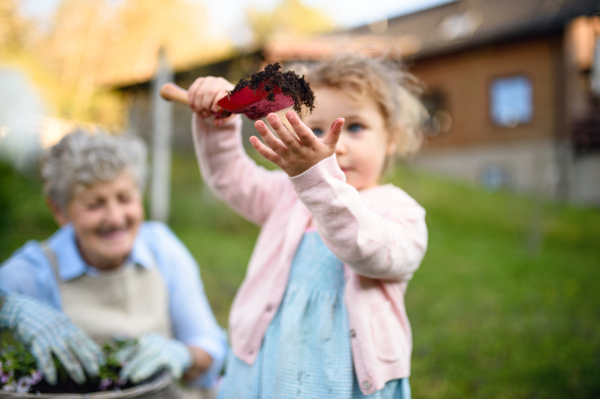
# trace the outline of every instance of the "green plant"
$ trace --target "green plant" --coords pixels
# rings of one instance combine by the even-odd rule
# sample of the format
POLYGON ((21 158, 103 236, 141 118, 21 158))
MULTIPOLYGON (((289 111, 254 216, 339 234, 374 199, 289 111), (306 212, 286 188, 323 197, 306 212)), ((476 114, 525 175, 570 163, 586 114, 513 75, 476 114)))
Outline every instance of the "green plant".
POLYGON ((5 347, 0 353, 0 383, 4 391, 24 393, 29 391, 30 387, 40 382, 42 378, 42 373, 37 369, 36 360, 26 348, 21 344, 13 347, 5 347))
POLYGON ((122 389, 134 385, 120 378, 119 373, 123 365, 119 360, 117 354, 122 349, 137 345, 137 339, 124 339, 105 343, 102 348, 106 361, 100 368, 98 376, 88 377, 85 383, 81 385, 75 383, 68 375, 66 370, 55 357, 54 361, 57 370, 58 382, 57 386, 50 386, 43 378, 42 372, 37 368, 36 360, 23 344, 11 345, 4 345, 0 350, 0 388, 5 391, 21 393, 32 392, 55 393, 86 393, 111 389, 122 389))

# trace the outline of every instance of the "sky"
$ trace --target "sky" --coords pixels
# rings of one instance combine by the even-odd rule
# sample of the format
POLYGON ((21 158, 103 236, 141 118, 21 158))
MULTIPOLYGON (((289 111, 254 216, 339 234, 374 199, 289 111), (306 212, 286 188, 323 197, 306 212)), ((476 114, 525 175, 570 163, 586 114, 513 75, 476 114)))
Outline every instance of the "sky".
MULTIPOLYGON (((305 5, 320 9, 342 28, 348 28, 362 25, 379 20, 413 12, 442 4, 451 2, 456 0, 301 0, 305 5)), ((187 0, 191 1, 200 1, 205 4, 211 18, 210 32, 215 35, 226 36, 235 40, 237 36, 243 35, 243 25, 245 14, 245 9, 252 7, 259 10, 264 11, 274 8, 280 0, 187 0)), ((43 19, 52 15, 61 0, 22 0, 22 11, 29 16, 43 19)), ((110 0, 118 4, 119 0, 110 0)))

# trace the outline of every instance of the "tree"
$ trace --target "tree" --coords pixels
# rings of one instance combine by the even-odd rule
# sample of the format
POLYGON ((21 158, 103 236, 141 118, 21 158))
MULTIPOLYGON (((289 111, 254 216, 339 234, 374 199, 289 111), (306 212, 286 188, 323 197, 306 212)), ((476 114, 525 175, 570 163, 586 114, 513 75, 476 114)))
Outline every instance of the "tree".
POLYGON ((57 77, 53 100, 57 105, 59 115, 64 118, 118 124, 121 117, 118 110, 117 98, 98 91, 98 79, 101 72, 101 65, 111 47, 112 29, 115 13, 113 8, 104 0, 63 0, 55 14, 49 32, 38 41, 36 52, 44 61, 47 68, 57 77), (113 109, 113 112, 97 112, 98 107, 106 109, 113 109))
POLYGON ((111 89, 114 85, 135 83, 151 79, 154 73, 159 47, 166 50, 171 64, 178 68, 184 67, 212 54, 223 54, 232 49, 228 42, 206 39, 207 14, 202 3, 183 0, 123 0, 116 5, 113 0, 62 0, 47 29, 31 34, 33 25, 18 14, 18 0, 0 0, 0 57, 7 58, 7 54, 18 54, 18 63, 41 89, 55 114, 63 118, 100 123, 115 126, 122 125, 124 115, 120 96, 111 89))
POLYGON ((206 27, 209 19, 202 3, 179 0, 128 0, 119 8, 111 51, 103 65, 104 73, 103 80, 112 83, 145 81, 152 76, 156 67, 157 55, 160 48, 164 49, 171 65, 178 69, 192 64, 212 54, 222 53, 231 49, 229 42, 216 40, 208 40, 206 27))
POLYGON ((4 58, 20 51, 25 46, 32 28, 30 23, 19 15, 18 10, 18 3, 14 0, 0 0, 0 57, 4 58))
POLYGON ((275 8, 272 12, 262 12, 250 7, 246 12, 248 24, 254 35, 255 42, 259 45, 263 44, 269 38, 274 35, 283 35, 295 37, 310 35, 326 32, 332 30, 334 25, 330 18, 317 9, 306 6, 299 0, 282 0, 275 8))

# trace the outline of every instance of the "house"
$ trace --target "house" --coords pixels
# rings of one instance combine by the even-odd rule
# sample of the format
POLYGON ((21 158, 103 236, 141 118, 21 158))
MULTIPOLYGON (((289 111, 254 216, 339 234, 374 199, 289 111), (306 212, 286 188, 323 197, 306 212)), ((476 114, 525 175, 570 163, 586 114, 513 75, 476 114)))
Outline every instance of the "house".
POLYGON ((308 61, 335 54, 340 47, 351 51, 366 50, 382 52, 392 57, 402 57, 411 71, 424 82, 426 88, 422 98, 431 116, 428 121, 423 151, 411 162, 417 167, 482 184, 492 189, 507 188, 582 203, 600 205, 600 97, 593 93, 591 79, 593 66, 600 74, 600 64, 593 65, 594 45, 600 59, 600 1, 594 0, 459 0, 433 8, 314 39, 272 41, 263 51, 267 61, 308 61))
MULTIPOLYGON (((431 116, 427 122, 423 151, 410 162, 416 167, 462 179, 494 189, 504 188, 580 203, 600 205, 600 89, 592 90, 592 77, 600 75, 600 61, 593 62, 595 50, 600 59, 600 0, 459 0, 429 9, 340 32, 304 39, 274 38, 260 50, 175 73, 175 80, 183 87, 189 86, 195 77, 210 74, 225 76, 233 80, 246 77, 264 62, 312 61, 344 51, 365 51, 402 59, 426 85, 422 99, 431 116)), ((149 112, 148 81, 120 88, 129 98, 130 127, 142 135, 149 130, 149 120, 138 117, 149 112)), ((177 105, 174 109, 174 147, 190 148, 189 111, 177 105)), ((252 130, 251 124, 245 124, 246 135, 252 130)))

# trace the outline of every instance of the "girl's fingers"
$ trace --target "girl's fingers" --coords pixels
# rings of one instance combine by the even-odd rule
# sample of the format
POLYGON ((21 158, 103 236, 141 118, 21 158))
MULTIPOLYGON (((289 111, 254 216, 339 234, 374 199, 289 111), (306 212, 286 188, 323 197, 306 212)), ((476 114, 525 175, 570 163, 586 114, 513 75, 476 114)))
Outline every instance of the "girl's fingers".
POLYGON ((210 111, 211 113, 218 112, 221 107, 216 103, 225 95, 227 91, 225 88, 228 82, 221 78, 214 78, 209 83, 204 96, 203 108, 210 111))
POLYGON ((305 146, 311 147, 317 139, 312 130, 307 127, 301 120, 296 113, 292 111, 286 112, 286 118, 287 118, 302 144, 305 146))
POLYGON ((255 127, 265 142, 267 146, 277 154, 282 155, 289 151, 282 141, 276 138, 273 134, 268 128, 265 123, 259 120, 259 121, 255 122, 255 127))
POLYGON ((207 79, 206 78, 202 79, 198 79, 199 83, 195 90, 193 101, 192 109, 197 112, 204 116, 205 110, 202 106, 204 101, 205 91, 208 84, 207 79))
POLYGON ((208 117, 212 115, 212 113, 218 112, 221 108, 216 104, 220 99, 226 95, 228 91, 233 89, 233 85, 223 78, 209 77, 197 79, 190 87, 188 91, 188 102, 192 110, 198 113, 203 117, 208 117))
POLYGON ((193 111, 196 111, 195 106, 195 99, 198 87, 199 87, 202 81, 202 79, 196 79, 189 88, 188 91, 188 103, 190 107, 193 111))
POLYGON ((203 94, 202 99, 201 106, 204 111, 208 111, 211 110, 218 88, 214 81, 207 81, 206 85, 203 88, 203 94))
POLYGON ((274 129, 282 143, 291 151, 296 152, 300 150, 302 144, 288 129, 279 118, 276 114, 272 113, 267 116, 267 119, 272 128, 274 129))
POLYGON ((333 123, 329 131, 326 136, 323 140, 323 143, 329 147, 335 149, 336 146, 341 134, 343 125, 345 121, 344 118, 337 118, 333 123))
POLYGON ((251 135, 250 140, 252 145, 259 153, 261 155, 266 159, 272 162, 281 167, 282 162, 282 158, 278 155, 272 150, 261 142, 257 137, 251 135))

